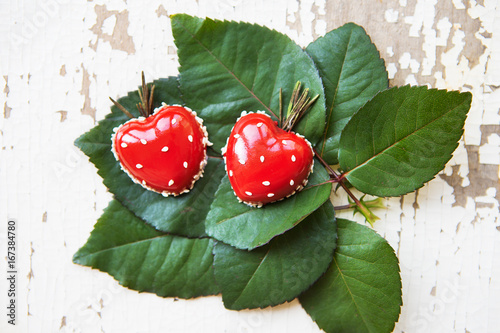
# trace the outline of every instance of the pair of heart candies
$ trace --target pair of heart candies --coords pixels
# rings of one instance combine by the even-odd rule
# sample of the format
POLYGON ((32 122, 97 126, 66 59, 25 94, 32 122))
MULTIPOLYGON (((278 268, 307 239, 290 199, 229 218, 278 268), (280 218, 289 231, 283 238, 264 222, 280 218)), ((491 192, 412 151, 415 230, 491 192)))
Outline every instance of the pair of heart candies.
MULTIPOLYGON (((167 196, 171 195, 176 196, 190 191, 201 176, 207 163, 207 146, 211 146, 206 128, 196 113, 187 107, 163 104, 148 117, 134 118, 116 128, 112 137, 112 151, 122 168, 132 180, 147 189, 167 196)), ((301 135, 279 128, 276 122, 263 112, 250 113, 243 112, 232 129, 226 145, 221 151, 225 161, 227 174, 234 192, 239 201, 255 207, 261 207, 265 204, 284 199, 301 190, 306 184, 313 167, 314 152, 310 143, 301 135)))

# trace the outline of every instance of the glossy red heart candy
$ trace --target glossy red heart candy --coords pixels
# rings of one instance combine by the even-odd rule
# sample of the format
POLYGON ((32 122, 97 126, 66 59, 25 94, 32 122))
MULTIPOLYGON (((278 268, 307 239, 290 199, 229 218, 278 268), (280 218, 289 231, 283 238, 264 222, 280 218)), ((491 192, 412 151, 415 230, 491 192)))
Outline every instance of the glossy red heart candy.
POLYGON ((203 170, 207 162, 206 148, 209 143, 207 133, 202 121, 196 114, 188 108, 176 105, 170 106, 164 105, 156 110, 154 114, 146 118, 142 117, 130 120, 117 128, 112 138, 112 150, 116 158, 120 163, 122 168, 136 183, 140 184, 146 189, 161 193, 165 196, 171 195, 175 196, 189 191, 197 180, 202 176, 203 170))
POLYGON ((290 196, 304 187, 307 183, 308 176, 312 170, 314 153, 310 143, 303 137, 292 132, 288 132, 278 127, 276 123, 267 115, 261 112, 255 113, 244 113, 235 124, 227 141, 227 145, 223 150, 228 176, 233 189, 239 200, 249 205, 258 207, 290 196))

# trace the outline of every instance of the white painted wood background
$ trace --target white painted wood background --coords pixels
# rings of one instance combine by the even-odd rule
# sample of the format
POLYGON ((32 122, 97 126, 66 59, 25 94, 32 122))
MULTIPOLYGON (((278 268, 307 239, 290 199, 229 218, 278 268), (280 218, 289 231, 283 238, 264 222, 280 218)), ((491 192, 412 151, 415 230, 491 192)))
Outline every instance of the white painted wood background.
MULTIPOLYGON (((200 16, 254 22, 282 31, 304 47, 318 36, 351 20, 365 27, 385 59, 392 85, 417 84, 472 92, 474 97, 462 142, 443 173, 416 193, 387 200, 387 209, 375 212, 382 218, 373 227, 394 246, 400 261, 404 306, 394 332, 500 332, 500 227, 499 214, 500 114, 500 0, 366 0, 362 1, 288 0, 269 1, 259 0, 138 1, 0 0, 0 105, 4 106, 0 119, 0 214, 1 268, 6 272, 6 219, 16 219, 18 227, 18 324, 14 329, 6 324, 6 278, 0 278, 1 332, 320 332, 296 301, 270 309, 239 312, 224 310, 220 297, 207 297, 188 301, 160 298, 151 294, 141 294, 121 287, 107 274, 72 264, 72 254, 84 244, 95 222, 111 198, 92 164, 73 144, 74 139, 94 126, 110 110, 108 96, 119 97, 136 88, 143 69, 148 80, 177 74, 177 60, 168 15, 182 12, 200 16)), ((336 204, 344 199, 333 197, 336 204)))

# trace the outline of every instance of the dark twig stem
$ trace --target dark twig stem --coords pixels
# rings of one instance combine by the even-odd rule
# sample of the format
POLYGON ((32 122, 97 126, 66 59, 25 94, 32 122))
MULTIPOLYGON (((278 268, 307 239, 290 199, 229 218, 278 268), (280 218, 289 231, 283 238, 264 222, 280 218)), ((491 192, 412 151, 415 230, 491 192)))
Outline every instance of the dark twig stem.
MULTIPOLYGON (((140 100, 140 102, 136 104, 138 110, 141 116, 146 118, 153 114, 153 97, 155 86, 151 84, 151 90, 150 92, 145 80, 144 72, 141 73, 142 80, 141 89, 138 89, 138 93, 140 100)), ((110 97, 109 97, 116 107, 119 109, 130 118, 134 118, 134 116, 119 103, 110 97)))
POLYGON ((349 204, 348 205, 334 206, 334 210, 336 211, 343 210, 352 209, 353 207, 353 205, 349 204))
POLYGON ((281 129, 282 128, 283 118, 282 119, 283 115, 282 116, 283 112, 282 111, 283 105, 282 88, 280 88, 279 93, 279 114, 278 125, 281 129))
POLYGON ((314 151, 316 156, 321 163, 327 170, 333 180, 341 185, 341 186, 358 207, 363 208, 363 206, 359 200, 350 190, 344 182, 343 179, 342 175, 338 175, 318 153, 315 149, 314 151))
POLYGON ((328 172, 331 177, 332 178, 338 181, 339 181, 341 177, 333 170, 330 166, 321 156, 316 150, 315 148, 314 151, 315 155, 321 163, 327 170, 328 172))
POLYGON ((109 98, 118 109, 120 110, 131 119, 135 117, 119 103, 114 100, 113 98, 109 97, 109 98))

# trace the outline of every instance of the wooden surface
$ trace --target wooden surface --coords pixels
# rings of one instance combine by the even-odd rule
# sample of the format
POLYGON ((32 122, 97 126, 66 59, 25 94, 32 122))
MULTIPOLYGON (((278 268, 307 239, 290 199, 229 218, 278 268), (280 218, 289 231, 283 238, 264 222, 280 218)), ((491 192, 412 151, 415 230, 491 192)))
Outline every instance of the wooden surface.
MULTIPOLYGON (((11 328, 2 312, 0 332, 320 332, 296 301, 266 310, 236 312, 224 310, 220 297, 210 297, 187 301, 161 298, 121 288, 109 275, 72 264, 72 255, 86 240, 95 222, 111 198, 92 164, 73 144, 74 139, 95 125, 110 110, 108 96, 118 97, 137 87, 140 71, 144 70, 148 80, 177 74, 176 48, 173 43, 168 15, 181 12, 199 16, 255 22, 283 32, 303 46, 330 30, 350 21, 364 26, 385 60, 393 85, 414 84, 472 92, 474 97, 463 140, 445 170, 426 186, 415 193, 386 200, 387 209, 376 212, 382 219, 373 226, 394 248, 400 260, 404 306, 394 332, 500 332, 500 228, 499 213, 500 115, 500 0, 378 0, 348 1, 303 0, 141 1, 76 1, 60 0, 28 1, 7 0, 0 2, 0 104, 4 106, 0 119, 0 232, 2 259, 6 250, 6 225, 8 219, 16 219, 18 236, 17 327, 11 328)), ((6 280, 1 278, 1 308, 6 304, 6 280)), ((6 272, 6 261, 2 260, 1 268, 6 272)), ((343 199, 334 197, 334 202, 341 203, 343 199)))

